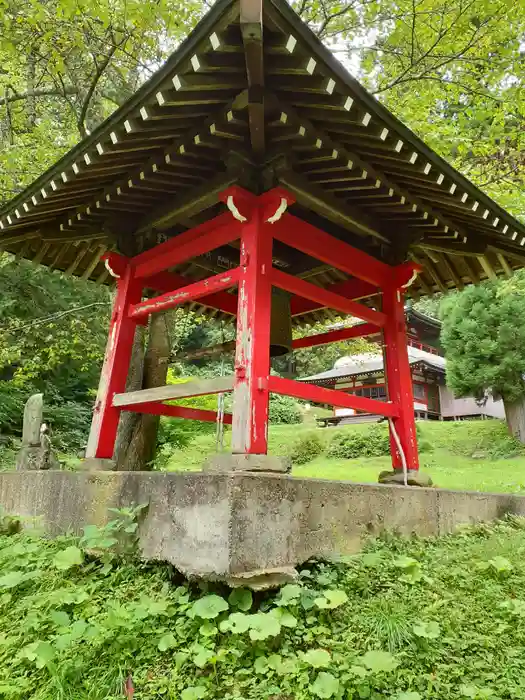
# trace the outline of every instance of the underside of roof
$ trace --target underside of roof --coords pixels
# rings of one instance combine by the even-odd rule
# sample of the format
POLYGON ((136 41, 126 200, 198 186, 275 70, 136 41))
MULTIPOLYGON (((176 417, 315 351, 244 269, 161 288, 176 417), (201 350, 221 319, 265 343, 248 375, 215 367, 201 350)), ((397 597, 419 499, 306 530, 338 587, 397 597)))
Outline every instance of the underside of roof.
MULTIPOLYGON (((131 256, 222 212, 217 194, 234 183, 258 194, 280 184, 295 196, 291 212, 354 246, 392 265, 411 258, 425 269, 409 290, 415 298, 508 274, 525 263, 525 228, 438 156, 357 83, 283 0, 219 0, 172 57, 131 99, 0 212, 0 247, 21 257, 100 283, 112 281, 99 258, 109 249, 131 256)), ((322 286, 342 283, 348 275, 276 242, 274 250, 276 265, 322 286)), ((192 280, 238 264, 238 249, 234 243, 175 268, 192 280)), ((296 325, 326 318, 328 311, 319 310, 294 317, 296 325)))

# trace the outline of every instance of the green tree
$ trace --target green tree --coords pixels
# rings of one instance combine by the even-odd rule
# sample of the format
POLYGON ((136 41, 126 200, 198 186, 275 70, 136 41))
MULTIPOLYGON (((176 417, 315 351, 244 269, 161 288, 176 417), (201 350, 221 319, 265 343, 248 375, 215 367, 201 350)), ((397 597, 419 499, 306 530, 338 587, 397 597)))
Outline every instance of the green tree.
POLYGON ((524 405, 525 391, 525 316, 523 312, 525 305, 525 273, 521 272, 509 280, 488 282, 468 288, 461 293, 445 299, 441 311, 443 322, 441 337, 447 360, 447 381, 452 389, 460 396, 473 395, 481 401, 489 392, 496 398, 503 398, 509 430, 525 443, 525 409, 524 405))

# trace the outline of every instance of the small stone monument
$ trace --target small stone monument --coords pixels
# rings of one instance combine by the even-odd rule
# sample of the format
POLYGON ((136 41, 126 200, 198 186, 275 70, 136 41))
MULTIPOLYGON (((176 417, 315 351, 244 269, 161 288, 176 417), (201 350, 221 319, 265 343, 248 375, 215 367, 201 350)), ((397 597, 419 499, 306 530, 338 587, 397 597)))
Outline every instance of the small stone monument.
POLYGON ((48 425, 42 422, 43 414, 43 394, 33 394, 26 403, 24 411, 23 423, 22 446, 16 457, 16 470, 46 470, 59 468, 59 463, 52 451, 48 425))

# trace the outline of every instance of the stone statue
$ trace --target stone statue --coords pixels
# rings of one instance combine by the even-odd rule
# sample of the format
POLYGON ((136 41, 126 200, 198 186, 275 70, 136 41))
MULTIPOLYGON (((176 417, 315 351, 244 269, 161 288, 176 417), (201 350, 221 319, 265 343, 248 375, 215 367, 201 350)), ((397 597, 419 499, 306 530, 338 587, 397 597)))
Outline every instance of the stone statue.
POLYGON ((43 394, 33 394, 25 404, 23 423, 22 446, 17 456, 16 465, 16 470, 43 470, 59 468, 59 463, 52 451, 48 425, 42 421, 43 415, 43 394))

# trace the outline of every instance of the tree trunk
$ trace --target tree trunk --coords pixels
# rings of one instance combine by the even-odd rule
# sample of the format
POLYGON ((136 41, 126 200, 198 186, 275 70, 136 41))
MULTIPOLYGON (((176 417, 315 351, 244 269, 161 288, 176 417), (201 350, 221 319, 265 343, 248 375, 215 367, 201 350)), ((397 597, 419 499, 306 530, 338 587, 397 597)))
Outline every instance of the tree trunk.
MULTIPOLYGON (((127 470, 126 463, 127 453, 135 430, 140 418, 140 414, 130 411, 123 411, 120 418, 113 459, 116 463, 116 470, 127 470)), ((143 381, 145 354, 145 327, 139 324, 136 329, 127 383, 126 384, 126 392, 138 390, 142 389, 143 381)))
POLYGON ((503 398, 507 423, 510 433, 521 442, 525 444, 525 397, 517 401, 511 402, 503 398))
MULTIPOLYGON (((124 419, 119 428, 123 434, 116 439, 119 449, 116 470, 135 471, 151 470, 156 451, 158 430, 160 417, 146 414, 130 414, 134 416, 134 421, 130 422, 124 419)), ((140 388, 152 388, 164 385, 167 378, 169 351, 169 340, 166 316, 162 313, 151 314, 150 320, 148 341, 143 364, 142 380, 140 388)))

